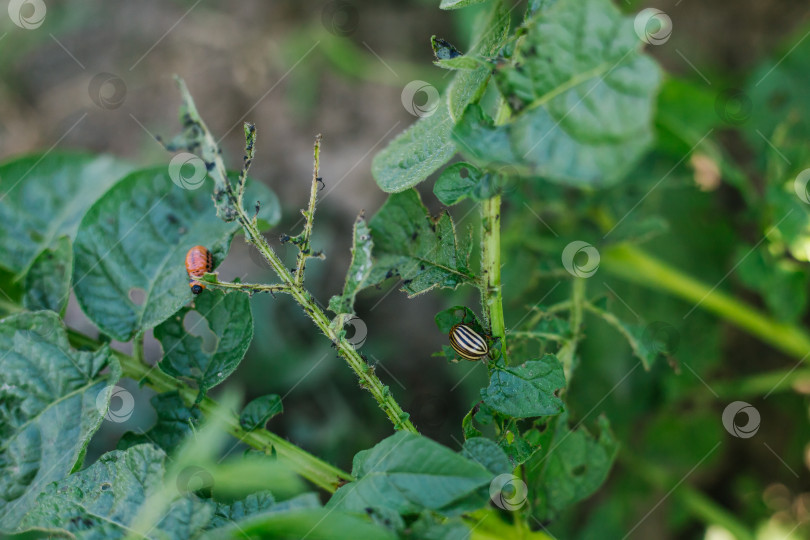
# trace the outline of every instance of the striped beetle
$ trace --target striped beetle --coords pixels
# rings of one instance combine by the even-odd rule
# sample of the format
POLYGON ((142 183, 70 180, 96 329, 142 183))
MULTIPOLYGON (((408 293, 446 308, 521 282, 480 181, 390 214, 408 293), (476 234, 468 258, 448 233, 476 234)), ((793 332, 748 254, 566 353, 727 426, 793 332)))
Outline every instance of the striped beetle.
POLYGON ((489 348, 485 339, 477 333, 468 325, 464 323, 458 323, 452 327, 449 336, 451 346, 458 355, 467 360, 477 360, 481 359, 489 353, 489 348))

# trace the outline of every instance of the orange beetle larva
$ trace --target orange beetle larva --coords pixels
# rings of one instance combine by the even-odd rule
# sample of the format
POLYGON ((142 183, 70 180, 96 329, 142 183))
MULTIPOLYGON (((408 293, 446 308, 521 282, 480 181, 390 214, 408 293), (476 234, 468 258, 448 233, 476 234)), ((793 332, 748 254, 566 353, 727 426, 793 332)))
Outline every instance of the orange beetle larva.
POLYGON ((213 257, 209 250, 203 246, 194 246, 187 253, 185 262, 186 268, 189 278, 189 283, 192 293, 196 295, 201 293, 205 288, 205 284, 199 280, 205 273, 213 271, 213 257))

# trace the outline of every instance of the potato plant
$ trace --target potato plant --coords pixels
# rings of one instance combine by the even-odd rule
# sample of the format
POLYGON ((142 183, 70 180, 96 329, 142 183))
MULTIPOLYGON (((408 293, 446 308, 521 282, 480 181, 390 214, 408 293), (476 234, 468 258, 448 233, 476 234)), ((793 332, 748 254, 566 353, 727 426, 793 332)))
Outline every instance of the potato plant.
POLYGON ((271 127, 244 123, 245 149, 242 164, 229 163, 204 119, 206 108, 179 77, 180 131, 160 142, 170 154, 165 164, 142 168, 111 156, 52 151, 14 158, 0 164, 0 266, 14 289, 0 303, 0 471, 0 532, 88 538, 355 538, 381 539, 610 537, 637 534, 647 517, 622 506, 627 481, 648 482, 664 501, 671 493, 684 514, 738 538, 753 538, 761 516, 741 515, 684 482, 706 460, 717 461, 728 438, 750 439, 759 428, 760 410, 744 401, 806 380, 810 336, 799 324, 807 303, 808 171, 802 171, 801 111, 764 111, 745 127, 728 107, 731 99, 783 106, 769 92, 798 92, 796 67, 776 61, 759 83, 714 102, 697 86, 666 74, 644 49, 666 41, 671 29, 658 11, 626 14, 608 0, 530 0, 513 6, 500 0, 442 0, 441 9, 478 9, 471 41, 463 47, 436 36, 430 42, 436 66, 453 78, 443 93, 418 103, 419 83, 402 96, 419 119, 374 156, 371 173, 388 200, 374 213, 358 215, 353 225, 351 256, 343 286, 332 298, 315 298, 307 279, 307 267, 334 264, 323 257, 330 249, 313 241, 320 195, 329 170, 321 165, 321 146, 330 142, 314 137, 312 178, 295 183, 310 194, 298 231, 278 231, 282 205, 270 188, 248 174, 271 127), (326 340, 357 380, 355 388, 390 424, 390 434, 354 456, 351 471, 341 469, 266 428, 284 408, 282 395, 267 394, 245 403, 227 383, 253 342, 267 337, 254 323, 251 303, 256 294, 288 298, 311 320, 313 339, 326 340), (391 341, 418 339, 418 332, 467 333, 436 351, 433 360, 455 370, 474 363, 487 377, 452 433, 460 445, 454 449, 423 436, 400 393, 362 352, 350 329, 358 318, 357 299, 368 289, 395 282, 408 297, 430 294, 443 306, 428 323, 405 321, 391 341), (707 213, 679 167, 688 158, 701 188, 723 180, 744 200, 761 239, 752 242, 709 224, 713 238, 728 240, 717 251, 738 254, 739 280, 762 298, 764 309, 726 292, 700 230, 683 216, 707 213), (719 325, 718 320, 800 362, 791 368, 741 377, 731 369, 708 385, 693 368, 719 348, 717 342, 686 339, 687 327, 719 325), (219 267, 235 238, 242 238, 277 278, 269 284, 222 280, 216 269, 196 276, 203 291, 192 295, 183 258, 193 246, 205 246, 219 267), (153 389, 156 423, 146 431, 125 433, 113 450, 86 464, 87 446, 104 422, 118 422, 135 407, 123 377, 153 389), (713 134, 725 121, 756 148, 763 185, 755 185, 713 134), (671 469, 637 456, 634 422, 653 406, 664 411, 648 427, 676 463, 671 469), (654 254, 655 239, 667 238, 667 220, 687 239, 678 250, 686 258, 707 257, 695 276, 654 254), (643 304, 649 288, 687 306, 681 322, 645 319, 632 308, 643 304), (702 382, 722 405, 722 413, 698 399, 690 421, 677 417, 676 401, 693 390, 702 382), (639 478, 615 480, 617 497, 592 500, 620 459, 639 478), (70 294, 99 334, 81 332, 64 322, 70 294), (619 411, 599 408, 638 369, 640 379, 619 411), (161 357, 155 366, 145 361, 144 340, 149 334, 160 343, 161 357), (593 519, 577 524, 578 509, 599 503, 593 519), (681 190, 667 199, 665 181, 675 172, 681 190), (280 252, 281 244, 297 250, 293 268, 280 252), (194 329, 206 325, 214 337, 207 343, 194 329), (473 211, 476 227, 456 226, 473 211), (693 418, 699 429, 690 441, 693 418))

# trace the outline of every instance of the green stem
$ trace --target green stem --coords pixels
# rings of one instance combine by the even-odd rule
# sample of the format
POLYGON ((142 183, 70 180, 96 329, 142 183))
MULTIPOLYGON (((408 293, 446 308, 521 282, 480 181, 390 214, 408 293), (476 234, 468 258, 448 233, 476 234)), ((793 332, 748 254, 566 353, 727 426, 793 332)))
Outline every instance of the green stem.
POLYGON ((604 249, 601 258, 601 268, 628 281, 670 293, 713 313, 758 337, 763 341, 796 358, 805 360, 810 352, 810 336, 799 327, 781 322, 759 312, 753 307, 690 276, 647 254, 639 248, 629 245, 623 244, 604 249))
MULTIPOLYGON (((481 205, 482 220, 481 225, 481 267, 484 278, 484 285, 481 290, 481 299, 483 315, 493 338, 499 338, 502 343, 502 350, 506 350, 505 331, 501 277, 501 260, 500 256, 501 236, 500 230, 501 216, 501 195, 497 194, 492 197, 483 201, 481 205)), ((502 97, 495 120, 496 126, 506 123, 510 116, 510 108, 502 97)))
POLYGON ((585 303, 585 278, 575 278, 572 283, 572 295, 570 309, 570 318, 569 320, 572 336, 558 351, 557 356, 563 366, 566 381, 570 382, 573 369, 574 357, 578 343, 581 338, 581 328, 583 317, 583 307, 585 303))
POLYGON ((796 369, 794 365, 794 368, 758 374, 729 381, 712 382, 711 387, 720 398, 737 399, 770 394, 791 389, 793 385, 802 383, 806 385, 810 382, 810 368, 796 369))
MULTIPOLYGON (((253 293, 258 292, 277 293, 289 292, 289 288, 285 285, 281 284, 263 284, 243 283, 229 282, 211 281, 205 280, 205 286, 213 288, 227 290, 239 290, 253 293)), ((206 274, 205 278, 213 275, 211 274, 206 274)))
POLYGON ((299 285, 303 284, 306 261, 311 255, 311 250, 310 241, 313 227, 319 179, 319 163, 321 134, 316 137, 314 148, 314 161, 313 176, 309 201, 307 210, 302 212, 305 218, 304 232, 297 238, 299 251, 298 254, 295 275, 295 283, 299 285))
MULTIPOLYGON (((505 329, 501 281, 500 244, 500 208, 501 198, 499 194, 481 202, 482 216, 482 269, 485 279, 485 286, 481 291, 483 311, 489 324, 489 329, 493 338, 499 338, 503 341, 505 337, 505 329)), ((505 348, 505 343, 501 346, 505 348)))
MULTIPOLYGON (((323 489, 331 493, 344 482, 354 480, 351 475, 325 462, 303 450, 281 437, 264 429, 252 431, 247 431, 242 428, 236 415, 231 415, 226 422, 227 431, 233 436, 254 448, 268 453, 273 452, 296 473, 323 489)), ((172 391, 177 391, 187 404, 192 405, 197 397, 197 391, 164 373, 157 368, 146 365, 136 358, 114 350, 113 353, 121 364, 124 376, 143 382, 160 393, 172 391)), ((74 330, 68 329, 69 339, 74 346, 96 348, 100 345, 97 341, 74 330)), ((208 416, 218 408, 216 402, 206 396, 198 405, 201 411, 208 416)))

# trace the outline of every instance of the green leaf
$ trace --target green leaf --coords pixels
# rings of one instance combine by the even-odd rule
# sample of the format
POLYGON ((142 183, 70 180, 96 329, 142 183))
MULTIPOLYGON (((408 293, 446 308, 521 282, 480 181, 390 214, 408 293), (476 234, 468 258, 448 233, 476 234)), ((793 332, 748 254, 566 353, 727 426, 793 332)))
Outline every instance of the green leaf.
POLYGON ((464 323, 470 325, 477 332, 482 335, 486 333, 480 321, 472 310, 465 306, 461 306, 457 305, 437 313, 434 319, 437 326, 442 333, 449 334, 453 326, 460 323, 464 323))
POLYGON ((530 472, 530 493, 536 494, 538 499, 534 516, 543 521, 555 518, 560 512, 595 492, 606 478, 618 452, 618 444, 611 432, 606 418, 600 416, 599 423, 600 431, 599 438, 595 439, 583 426, 573 431, 569 428, 565 412, 557 419, 555 428, 546 432, 541 444, 545 451, 526 466, 526 470, 530 472))
POLYGON ((337 511, 319 508, 293 510, 286 512, 273 512, 256 515, 224 527, 212 530, 199 537, 200 540, 243 540, 247 538, 260 538, 268 540, 285 540, 303 538, 310 540, 396 540, 397 536, 388 530, 370 522, 367 518, 337 511))
POLYGON ((764 246, 758 248, 745 245, 739 245, 734 260, 740 261, 738 271, 739 278, 749 287, 759 292, 763 297, 768 307, 779 319, 790 322, 795 322, 804 313, 807 302, 807 290, 808 274, 803 265, 787 257, 777 258, 764 246))
POLYGON ((71 275, 72 277, 73 256, 70 238, 65 235, 55 240, 54 244, 40 253, 33 262, 25 278, 25 295, 23 299, 24 306, 29 310, 49 310, 63 314, 69 298, 71 275))
MULTIPOLYGON (((491 9, 485 11, 477 17, 472 35, 473 39, 470 50, 466 56, 451 60, 442 61, 444 68, 448 64, 461 64, 463 59, 470 61, 478 58, 495 58, 508 37, 511 19, 510 12, 504 6, 502 0, 498 0, 492 3, 491 9)), ((473 70, 468 69, 457 73, 447 91, 449 112, 453 122, 458 122, 465 108, 469 103, 477 103, 483 95, 491 76, 493 66, 488 62, 478 61, 479 65, 473 70)))
MULTIPOLYGON (((105 333, 120 341, 128 341, 137 333, 158 325, 192 298, 184 263, 187 250, 196 245, 206 246, 213 254, 217 265, 225 258, 232 237, 239 227, 236 222, 225 223, 217 219, 211 199, 211 182, 206 180, 200 189, 186 191, 173 183, 166 167, 135 171, 115 185, 90 208, 82 221, 74 246, 74 291, 85 314, 105 333)), ((265 219, 273 219, 279 214, 273 210, 275 195, 257 183, 251 190, 251 200, 259 199, 268 203, 263 206, 265 219)))
POLYGON ((515 433, 511 431, 506 431, 498 442, 499 446, 507 456, 513 468, 518 466, 524 463, 530 459, 541 449, 539 445, 530 441, 519 433, 515 433))
POLYGON ((476 192, 483 175, 480 170, 473 165, 465 162, 459 162, 448 167, 441 173, 434 186, 434 194, 444 205, 451 206, 468 197, 475 198, 476 192))
MULTIPOLYGON (((122 538, 130 532, 130 527, 147 499, 161 489, 165 470, 165 453, 153 446, 145 444, 122 451, 113 451, 105 454, 89 468, 74 474, 59 482, 50 484, 23 520, 23 527, 36 527, 51 531, 61 531, 92 538, 122 538)), ((176 499, 162 510, 160 521, 151 532, 151 537, 190 538, 210 521, 214 513, 214 505, 190 496, 176 499)))
MULTIPOLYGON (((461 153, 476 163, 491 168, 498 164, 516 164, 520 162, 519 156, 514 153, 510 139, 508 128, 504 126, 496 127, 492 119, 488 117, 482 108, 476 104, 472 104, 467 107, 453 130, 452 136, 462 149, 461 153)), ((521 172, 516 168, 513 173, 521 172)))
POLYGON ((372 173, 378 185, 382 190, 390 193, 403 191, 415 186, 448 161, 456 152, 455 144, 449 139, 453 123, 450 117, 446 101, 442 99, 433 113, 428 116, 424 116, 390 142, 388 146, 376 155, 372 162, 372 173))
POLYGON ((579 186, 605 185, 619 180, 635 165, 652 141, 652 118, 656 92, 660 78, 659 69, 653 61, 641 53, 642 42, 634 32, 633 17, 624 17, 609 0, 561 0, 526 23, 526 35, 517 48, 512 62, 498 69, 495 79, 515 114, 509 124, 495 128, 480 120, 478 131, 489 132, 489 138, 497 143, 489 153, 481 141, 475 142, 474 117, 470 117, 465 128, 454 131, 454 137, 461 152, 492 166, 504 163, 527 169, 529 174, 560 183, 579 186), (504 139, 508 139, 513 157, 504 150, 504 139), (467 145, 475 145, 469 155, 467 145))
POLYGON ((353 234, 353 245, 351 250, 352 258, 346 277, 343 293, 332 297, 329 303, 329 309, 337 314, 354 314, 354 305, 356 296, 361 289, 365 287, 373 266, 372 254, 373 242, 370 229, 364 218, 363 213, 356 218, 353 234))
POLYGON ((251 431, 259 428, 263 428, 267 422, 274 416, 283 412, 283 408, 280 396, 273 394, 268 394, 255 399, 250 402, 245 407, 240 415, 240 425, 246 430, 251 431))
POLYGON ((494 475, 511 473, 514 468, 507 456, 497 443, 489 439, 480 436, 467 439, 464 444, 461 455, 478 463, 484 467, 494 475))
POLYGON ((270 491, 265 491, 248 495, 245 499, 228 504, 217 503, 216 513, 209 526, 210 528, 229 527, 236 523, 251 517, 295 510, 321 508, 320 500, 316 493, 306 493, 282 502, 276 502, 270 491))
POLYGON ((442 0, 440 5, 440 9, 447 10, 459 9, 465 7, 482 3, 488 0, 442 0))
POLYGON ((359 452, 353 460, 353 474, 357 480, 339 488, 327 505, 328 508, 354 512, 364 512, 366 508, 381 508, 395 511, 403 515, 417 514, 424 510, 430 510, 446 516, 451 516, 483 507, 488 499, 488 486, 494 475, 483 466, 458 454, 443 446, 419 435, 399 431, 370 449, 359 452))
POLYGON ((442 519, 425 511, 416 521, 409 525, 410 535, 403 537, 421 540, 468 540, 470 537, 470 528, 459 517, 447 519, 442 519))
POLYGON ((237 292, 228 293, 218 290, 206 290, 195 298, 193 308, 185 307, 154 329, 154 337, 160 341, 163 351, 163 357, 159 364, 161 370, 177 378, 186 378, 197 382, 200 400, 209 389, 226 379, 237 367, 246 353, 253 336, 253 322, 248 295, 237 292), (215 343, 206 348, 203 338, 188 331, 204 332, 203 320, 199 319, 187 332, 184 323, 185 316, 194 310, 204 319, 215 338, 215 343))
POLYGON ((460 250, 452 219, 446 211, 436 220, 432 220, 416 189, 392 195, 370 222, 376 261, 367 285, 379 283, 395 274, 400 275, 404 281, 403 289, 412 297, 436 287, 455 288, 460 284, 473 281, 474 277, 468 267, 468 254, 460 250))
POLYGON ((641 360, 644 369, 648 371, 657 357, 660 350, 656 345, 654 336, 649 336, 650 325, 642 325, 627 323, 618 318, 615 314, 592 304, 587 304, 586 308, 593 313, 597 315, 620 332, 630 345, 634 355, 641 360))
POLYGON ((528 361, 516 366, 504 367, 501 361, 492 373, 489 386, 481 391, 484 402, 498 412, 511 417, 518 418, 552 415, 562 412, 564 407, 562 402, 554 393, 565 387, 566 383, 562 366, 554 355, 546 354, 541 359, 528 361))
POLYGON ((79 352, 71 349, 65 329, 57 315, 48 311, 18 314, 0 321, 0 371, 3 381, 0 387, 0 491, 0 531, 16 531, 24 514, 36 506, 37 495, 49 484, 61 479, 81 465, 88 443, 105 416, 113 386, 120 376, 120 367, 106 346, 95 352, 79 352), (108 365, 110 369, 106 375, 99 374, 108 365))
POLYGON ((74 239, 83 215, 95 200, 132 168, 109 156, 94 156, 56 152, 40 155, 32 155, 13 159, 0 165, 0 250, 4 254, 0 259, 0 265, 19 275, 24 274, 41 251, 53 245, 56 239, 64 235, 74 239))
POLYGON ((200 411, 197 407, 191 408, 187 407, 177 391, 154 395, 150 401, 157 415, 156 423, 146 433, 126 432, 118 442, 118 450, 124 450, 137 445, 150 442, 158 446, 169 454, 177 449, 199 424, 202 416, 200 411))

